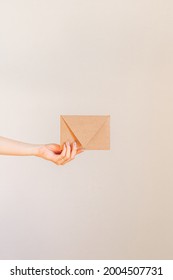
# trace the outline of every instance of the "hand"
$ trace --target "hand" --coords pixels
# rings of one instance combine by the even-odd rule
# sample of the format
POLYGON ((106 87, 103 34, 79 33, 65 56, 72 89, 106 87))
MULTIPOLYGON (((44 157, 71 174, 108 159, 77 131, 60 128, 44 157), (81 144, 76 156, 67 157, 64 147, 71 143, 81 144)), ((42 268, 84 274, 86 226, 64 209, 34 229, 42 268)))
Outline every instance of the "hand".
POLYGON ((74 159, 76 155, 82 152, 83 152, 83 150, 77 148, 76 142, 73 142, 73 144, 71 146, 69 142, 67 142, 61 147, 60 145, 56 144, 48 144, 42 145, 39 149, 39 151, 37 156, 50 161, 58 165, 63 165, 70 161, 74 159))

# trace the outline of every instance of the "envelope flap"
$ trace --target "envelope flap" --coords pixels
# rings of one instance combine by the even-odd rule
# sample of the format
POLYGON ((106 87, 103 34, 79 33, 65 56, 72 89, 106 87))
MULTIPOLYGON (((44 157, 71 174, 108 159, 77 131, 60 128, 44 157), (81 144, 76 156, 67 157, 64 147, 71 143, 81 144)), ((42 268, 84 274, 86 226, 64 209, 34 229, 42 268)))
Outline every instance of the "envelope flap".
POLYGON ((69 115, 63 115, 62 117, 67 124, 79 140, 82 145, 85 146, 94 136, 98 131, 104 124, 106 121, 108 117, 109 116, 89 116, 69 115))

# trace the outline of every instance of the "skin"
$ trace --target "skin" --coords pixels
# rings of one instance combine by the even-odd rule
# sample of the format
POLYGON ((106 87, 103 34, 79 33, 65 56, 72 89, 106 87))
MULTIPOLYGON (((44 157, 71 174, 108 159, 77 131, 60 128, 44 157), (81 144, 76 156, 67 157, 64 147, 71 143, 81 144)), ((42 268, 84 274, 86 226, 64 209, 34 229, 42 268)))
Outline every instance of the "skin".
POLYGON ((0 155, 21 156, 35 156, 52 162, 56 164, 57 165, 63 165, 69 162, 75 158, 77 154, 78 154, 84 151, 83 150, 77 148, 76 141, 71 144, 67 141, 63 146, 54 143, 50 144, 31 144, 18 141, 10 139, 4 137, 0 137, 0 155))

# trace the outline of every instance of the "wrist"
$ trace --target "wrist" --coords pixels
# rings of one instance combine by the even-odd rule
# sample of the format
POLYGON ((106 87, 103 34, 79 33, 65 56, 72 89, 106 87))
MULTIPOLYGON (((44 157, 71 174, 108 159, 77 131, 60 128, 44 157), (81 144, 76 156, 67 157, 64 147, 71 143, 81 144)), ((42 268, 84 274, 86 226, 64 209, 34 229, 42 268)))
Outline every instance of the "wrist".
POLYGON ((30 154, 31 156, 35 156, 39 157, 41 154, 41 152, 43 145, 31 145, 30 150, 30 154))

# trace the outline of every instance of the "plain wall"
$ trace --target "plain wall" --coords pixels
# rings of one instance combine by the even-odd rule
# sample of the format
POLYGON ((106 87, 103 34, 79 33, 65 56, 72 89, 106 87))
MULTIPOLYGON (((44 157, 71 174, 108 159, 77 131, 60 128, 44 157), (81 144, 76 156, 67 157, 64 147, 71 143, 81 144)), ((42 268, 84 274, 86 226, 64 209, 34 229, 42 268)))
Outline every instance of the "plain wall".
POLYGON ((57 166, 50 162, 35 157, 0 157, 0 259, 173 259, 173 202, 173 87, 172 83, 173 61, 173 1, 143 0, 124 0, 120 1, 114 0, 35 0, 0 0, 0 135, 31 143, 46 143, 59 142, 59 114, 103 115, 111 114, 111 151, 87 151, 80 155, 71 163, 63 167, 57 166))

